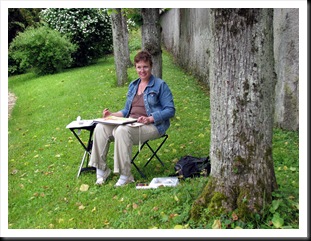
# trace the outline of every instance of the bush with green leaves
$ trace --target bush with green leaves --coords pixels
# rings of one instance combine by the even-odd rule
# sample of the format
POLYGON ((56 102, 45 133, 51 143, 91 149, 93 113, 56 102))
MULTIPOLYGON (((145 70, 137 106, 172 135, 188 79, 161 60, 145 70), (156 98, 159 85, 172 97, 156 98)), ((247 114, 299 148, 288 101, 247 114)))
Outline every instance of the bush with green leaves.
POLYGON ((49 8, 41 11, 41 19, 48 24, 48 26, 66 35, 70 38, 72 43, 76 44, 79 47, 73 56, 75 66, 84 66, 93 62, 107 53, 111 53, 113 49, 113 45, 112 32, 110 18, 107 12, 107 9, 91 8, 49 8))
POLYGON ((13 55, 12 52, 9 52, 8 55, 8 75, 11 76, 26 73, 27 67, 24 65, 22 68, 20 64, 21 60, 19 59, 15 59, 11 56, 13 55))
POLYGON ((9 54, 10 58, 14 59, 19 65, 20 69, 30 68, 34 68, 35 72, 40 75, 56 73, 66 68, 71 66, 72 60, 72 54, 76 51, 76 46, 70 42, 70 40, 63 36, 57 31, 44 26, 37 28, 31 27, 27 28, 24 32, 18 34, 18 35, 13 41, 10 45, 9 50, 9 54))

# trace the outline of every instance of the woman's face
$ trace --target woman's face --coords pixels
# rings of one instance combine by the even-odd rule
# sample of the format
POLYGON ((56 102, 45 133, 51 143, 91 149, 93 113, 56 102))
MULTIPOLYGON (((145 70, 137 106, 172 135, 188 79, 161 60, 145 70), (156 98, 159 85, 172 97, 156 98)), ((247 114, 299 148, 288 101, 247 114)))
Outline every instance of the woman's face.
POLYGON ((152 67, 151 67, 149 62, 142 61, 138 61, 140 62, 137 62, 135 68, 136 66, 136 70, 138 75, 142 81, 149 81, 149 79, 151 75, 151 73, 152 67))

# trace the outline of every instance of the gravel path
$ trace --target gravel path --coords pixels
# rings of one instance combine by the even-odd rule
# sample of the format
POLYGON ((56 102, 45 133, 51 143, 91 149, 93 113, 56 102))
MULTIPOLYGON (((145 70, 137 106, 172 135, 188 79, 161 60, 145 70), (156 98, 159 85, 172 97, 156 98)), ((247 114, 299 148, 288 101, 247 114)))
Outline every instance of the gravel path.
POLYGON ((15 104, 17 98, 13 93, 9 92, 8 95, 8 118, 10 118, 10 114, 15 104))

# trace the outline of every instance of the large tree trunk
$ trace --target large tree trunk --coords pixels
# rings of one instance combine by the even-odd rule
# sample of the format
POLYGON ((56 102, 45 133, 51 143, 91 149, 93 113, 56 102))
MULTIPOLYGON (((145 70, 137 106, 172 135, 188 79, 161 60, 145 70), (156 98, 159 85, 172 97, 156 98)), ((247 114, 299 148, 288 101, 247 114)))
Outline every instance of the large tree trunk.
POLYGON ((112 30, 113 36, 113 43, 114 51, 115 63, 117 78, 117 82, 118 86, 123 86, 127 81, 128 80, 127 69, 131 64, 128 43, 128 33, 126 19, 120 8, 116 8, 118 9, 114 9, 111 15, 112 30))
POLYGON ((264 205, 272 201, 272 193, 277 187, 272 154, 273 114, 276 77, 274 71, 273 48, 273 9, 211 9, 211 28, 213 36, 211 48, 210 84, 211 120, 211 145, 210 149, 211 171, 208 183, 201 195, 194 203, 191 214, 193 219, 207 219, 211 216, 219 215, 233 211, 242 219, 252 213, 261 213, 264 205), (208 212, 202 211, 208 207, 208 212))
POLYGON ((142 8, 141 11, 142 16, 143 20, 142 31, 142 48, 148 51, 149 51, 152 56, 153 63, 152 74, 156 76, 157 77, 162 78, 162 61, 161 38, 161 34, 160 17, 159 8, 142 8))

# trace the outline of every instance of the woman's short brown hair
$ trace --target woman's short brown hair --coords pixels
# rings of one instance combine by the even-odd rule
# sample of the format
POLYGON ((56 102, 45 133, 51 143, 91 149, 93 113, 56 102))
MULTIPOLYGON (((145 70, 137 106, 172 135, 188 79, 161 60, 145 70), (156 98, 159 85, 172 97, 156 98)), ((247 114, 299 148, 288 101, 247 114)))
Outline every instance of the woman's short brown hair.
POLYGON ((149 62, 150 66, 152 66, 153 62, 152 63, 152 58, 151 54, 147 51, 145 50, 141 50, 143 51, 138 52, 134 58, 134 63, 136 67, 136 63, 141 62, 139 61, 149 62))

